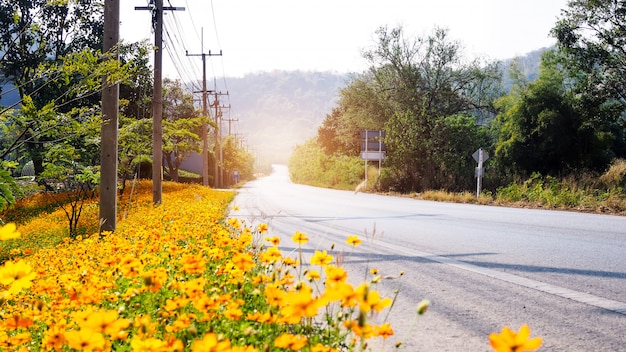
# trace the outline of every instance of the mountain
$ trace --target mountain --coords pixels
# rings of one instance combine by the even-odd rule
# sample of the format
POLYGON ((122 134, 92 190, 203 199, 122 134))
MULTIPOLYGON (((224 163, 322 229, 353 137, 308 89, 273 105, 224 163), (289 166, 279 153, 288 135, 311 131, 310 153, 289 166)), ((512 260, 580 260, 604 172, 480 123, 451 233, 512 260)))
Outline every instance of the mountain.
POLYGON ((500 62, 500 65, 503 69, 503 87, 506 93, 509 91, 513 82, 510 77, 509 70, 511 63, 515 60, 517 60, 518 67, 521 72, 528 82, 531 82, 539 76, 539 70, 541 63, 541 56, 547 51, 554 49, 554 47, 545 47, 515 58, 504 60, 500 62))
MULTIPOLYGON (((226 78, 231 107, 230 120, 237 120, 232 130, 243 136, 244 142, 252 148, 258 159, 272 163, 286 163, 294 147, 315 136, 321 123, 335 105, 339 90, 347 84, 350 75, 327 72, 281 71, 251 74, 240 78, 226 78)), ((223 128, 228 129, 226 123, 223 128)))

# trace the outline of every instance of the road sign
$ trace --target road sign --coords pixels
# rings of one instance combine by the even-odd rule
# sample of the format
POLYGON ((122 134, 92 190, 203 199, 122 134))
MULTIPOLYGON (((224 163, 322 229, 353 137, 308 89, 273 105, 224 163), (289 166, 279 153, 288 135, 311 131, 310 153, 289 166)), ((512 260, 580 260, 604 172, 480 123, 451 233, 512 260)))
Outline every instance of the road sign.
POLYGON ((370 140, 362 140, 361 143, 361 150, 364 151, 385 151, 386 149, 385 144, 380 141, 373 140, 369 139, 370 140))
POLYGON ((479 197, 481 192, 482 183, 482 179, 484 176, 484 169, 483 164, 489 157, 488 153, 481 148, 480 148, 471 155, 478 162, 478 166, 475 169, 475 177, 477 177, 477 197, 479 197))
POLYGON ((486 161, 489 157, 488 153, 481 148, 477 149, 472 155, 472 156, 476 162, 480 163, 481 162, 480 158, 482 153, 482 162, 486 161))
POLYGON ((368 161, 384 161, 385 159, 385 153, 383 150, 382 152, 376 151, 362 151, 361 154, 361 159, 368 161))
POLYGON ((361 138, 364 139, 371 139, 378 138, 383 139, 385 136, 385 131, 375 130, 363 130, 365 131, 361 131, 361 138))

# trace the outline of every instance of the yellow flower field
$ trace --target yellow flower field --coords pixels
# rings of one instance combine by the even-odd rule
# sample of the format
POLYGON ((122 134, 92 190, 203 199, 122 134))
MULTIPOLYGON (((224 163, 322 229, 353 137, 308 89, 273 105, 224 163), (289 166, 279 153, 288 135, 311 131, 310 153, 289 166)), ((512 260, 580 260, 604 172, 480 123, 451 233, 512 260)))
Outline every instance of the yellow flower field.
MULTIPOLYGON (((248 224, 237 218, 226 219, 227 208, 234 194, 200 186, 164 183, 162 205, 154 207, 151 200, 152 183, 143 180, 134 187, 134 194, 127 193, 119 200, 120 216, 116 232, 97 234, 97 203, 86 203, 82 219, 92 234, 71 240, 60 235, 64 222, 56 212, 43 214, 0 227, 0 251, 5 257, 0 262, 0 350, 5 351, 326 351, 362 351, 370 339, 385 339, 394 334, 391 324, 370 325, 370 317, 390 307, 392 300, 381 296, 375 289, 375 282, 366 282, 354 287, 347 281, 347 273, 327 251, 316 252, 311 263, 302 263, 301 251, 299 258, 286 258, 278 247, 280 240, 268 233, 268 224, 248 224)), ((538 347, 537 342, 525 343, 529 331, 523 330, 519 335, 508 329, 502 336, 492 335, 492 345, 500 351, 505 351, 508 343, 521 343, 523 348, 538 347)), ((300 245, 309 240, 304 233, 295 233, 292 241, 300 245)), ((362 242, 355 236, 350 236, 347 243, 356 247, 362 242)), ((8 222, 13 221, 5 215, 3 219, 8 222)))

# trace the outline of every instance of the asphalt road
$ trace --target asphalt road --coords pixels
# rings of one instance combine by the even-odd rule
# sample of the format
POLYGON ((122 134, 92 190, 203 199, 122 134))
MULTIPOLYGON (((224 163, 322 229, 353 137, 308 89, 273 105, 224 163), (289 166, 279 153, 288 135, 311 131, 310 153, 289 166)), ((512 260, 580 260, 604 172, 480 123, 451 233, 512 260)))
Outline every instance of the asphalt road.
POLYGON ((293 184, 289 180, 286 167, 276 165, 272 175, 248 183, 240 189, 234 203, 240 208, 230 214, 253 224, 264 222, 269 223, 270 235, 280 235, 283 254, 293 253, 296 245, 289 239, 297 231, 306 232, 310 240, 304 251, 310 256, 315 249, 330 249, 341 258, 355 283, 363 281, 372 267, 386 277, 376 288, 390 297, 397 289, 398 297, 388 316, 378 317, 392 323, 396 334, 383 344, 375 344, 371 350, 395 351, 397 341, 407 351, 490 351, 488 335, 507 325, 516 330, 523 324, 530 325, 532 336, 540 336, 545 340, 541 351, 626 351, 626 218, 622 217, 568 212, 443 203, 318 188, 293 184), (426 315, 416 318, 416 306, 424 297, 433 302, 426 315), (364 239, 364 244, 354 249, 345 244, 346 237, 355 234, 364 239))

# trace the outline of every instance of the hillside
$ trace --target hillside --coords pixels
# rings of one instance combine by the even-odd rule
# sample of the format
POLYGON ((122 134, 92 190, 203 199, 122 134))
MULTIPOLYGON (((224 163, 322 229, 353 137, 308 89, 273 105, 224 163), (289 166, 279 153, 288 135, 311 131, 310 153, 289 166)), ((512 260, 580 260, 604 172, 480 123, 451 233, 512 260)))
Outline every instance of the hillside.
POLYGON ((244 136, 244 140, 261 160, 273 163, 285 163, 295 146, 316 135, 318 127, 334 106, 339 89, 344 86, 350 75, 325 72, 282 71, 272 72, 252 74, 239 78, 227 78, 231 106, 230 119, 237 119, 236 132, 244 136))

